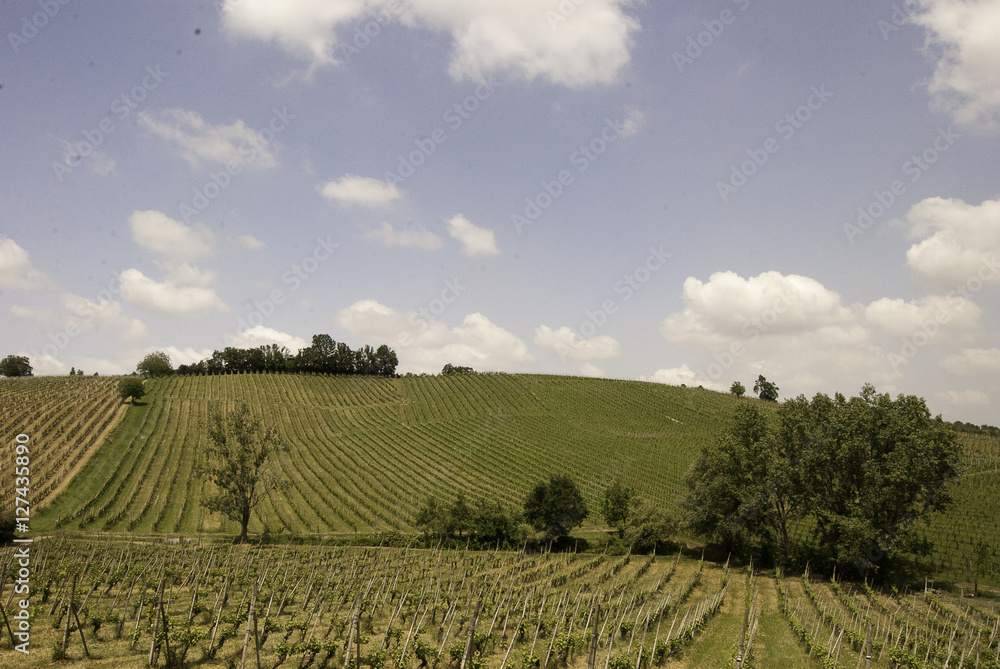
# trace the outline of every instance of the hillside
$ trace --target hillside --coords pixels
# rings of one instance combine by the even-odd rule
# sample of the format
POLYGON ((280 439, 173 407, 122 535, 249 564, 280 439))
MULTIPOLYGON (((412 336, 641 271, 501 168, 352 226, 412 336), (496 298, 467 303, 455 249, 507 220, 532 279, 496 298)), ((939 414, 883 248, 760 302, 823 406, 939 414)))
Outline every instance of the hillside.
MULTIPOLYGON (((144 402, 129 408, 126 417, 54 502, 34 517, 32 529, 174 533, 234 531, 234 527, 200 507, 203 485, 193 473, 204 443, 203 428, 210 406, 245 399, 275 423, 291 451, 280 456, 279 467, 292 486, 264 504, 249 530, 325 534, 408 529, 417 506, 430 494, 448 497, 461 490, 471 498, 490 497, 518 506, 532 483, 552 472, 567 471, 579 482, 593 509, 603 488, 616 477, 625 480, 648 499, 673 506, 683 493, 683 475, 695 455, 723 429, 737 400, 729 394, 643 382, 555 376, 494 374, 416 377, 394 379, 300 375, 245 375, 178 377, 148 381, 144 402)), ((1000 497, 1000 439, 961 434, 966 453, 964 474, 955 490, 958 503, 947 515, 934 519, 927 534, 939 544, 934 567, 960 579, 968 546, 979 536, 999 548, 996 527, 1000 497)), ((43 398, 23 401, 38 408, 58 401, 47 381, 39 379, 18 387, 45 389, 43 398)), ((40 449, 51 441, 43 424, 31 436, 40 449)), ((51 472, 70 472, 68 465, 46 465, 51 472)), ((46 458, 36 454, 36 467, 41 469, 46 458)), ((87 411, 73 411, 81 422, 87 411)))

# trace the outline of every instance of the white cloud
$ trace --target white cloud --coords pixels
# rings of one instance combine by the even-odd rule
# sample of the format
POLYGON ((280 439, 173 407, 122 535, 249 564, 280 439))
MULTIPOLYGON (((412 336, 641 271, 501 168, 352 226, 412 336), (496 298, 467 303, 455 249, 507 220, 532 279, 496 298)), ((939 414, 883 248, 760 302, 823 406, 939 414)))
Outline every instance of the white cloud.
POLYGON ((369 177, 363 177, 349 174, 337 179, 331 180, 321 185, 318 190, 324 198, 335 201, 342 206, 348 207, 357 206, 372 208, 389 208, 394 201, 402 197, 402 191, 394 184, 369 177))
POLYGON ((920 240, 907 250, 907 262, 917 278, 938 286, 951 288, 964 287, 970 280, 996 284, 1000 283, 1000 200, 987 200, 978 206, 968 204, 961 200, 932 197, 913 205, 906 215, 910 237, 920 240))
POLYGON ((932 106, 936 109, 952 114, 959 124, 965 126, 979 126, 994 129, 1000 128, 1000 68, 996 67, 1000 60, 1000 6, 994 0, 918 0, 918 10, 912 14, 911 21, 925 28, 927 49, 937 61, 934 73, 928 83, 928 90, 932 97, 932 106))
POLYGON ((170 218, 161 212, 154 210, 135 210, 128 218, 134 241, 142 247, 159 254, 172 261, 189 260, 211 253, 214 235, 203 223, 190 226, 170 218))
POLYGON ((175 368, 182 364, 190 365, 211 357, 214 351, 207 348, 199 351, 190 347, 183 349, 178 348, 172 345, 166 346, 147 347, 136 359, 142 359, 146 355, 155 351, 161 351, 165 353, 169 356, 172 366, 175 368))
POLYGON ((447 363, 468 366, 480 371, 511 371, 533 361, 524 342, 515 335, 494 324, 479 312, 465 316, 461 325, 450 328, 442 321, 426 321, 413 311, 398 311, 372 300, 363 300, 339 311, 337 318, 339 325, 355 336, 370 344, 386 344, 398 352, 401 363, 399 372, 436 373, 447 363))
POLYGON ((236 240, 239 245, 245 248, 253 250, 259 250, 265 248, 264 242, 249 234, 238 235, 236 240))
POLYGON ((588 377, 603 378, 607 375, 601 368, 591 363, 584 363, 580 365, 580 375, 588 377))
POLYGON ((159 282, 145 276, 140 270, 134 268, 123 271, 120 277, 121 295, 127 301, 144 310, 163 315, 185 317, 202 317, 214 311, 228 312, 229 308, 216 294, 214 288, 203 286, 184 286, 169 281, 159 282))
POLYGON ((196 170, 208 165, 236 166, 242 169, 268 169, 278 165, 275 147, 267 142, 262 134, 248 127, 240 119, 229 125, 222 124, 214 125, 207 123, 198 112, 173 109, 155 115, 149 112, 139 112, 138 117, 139 124, 167 142, 185 160, 196 170))
POLYGON ((645 120, 645 116, 642 111, 633 109, 628 112, 623 123, 622 132, 622 137, 625 138, 632 136, 638 133, 645 120))
POLYGON ((779 382, 782 396, 793 396, 801 392, 813 392, 818 388, 860 388, 866 380, 882 386, 897 374, 864 318, 864 307, 849 308, 843 305, 839 295, 809 277, 768 272, 745 279, 730 271, 712 274, 707 284, 691 277, 685 281, 683 311, 669 315, 661 324, 660 331, 664 338, 696 356, 698 361, 690 366, 659 371, 653 379, 724 389, 734 380, 748 381, 761 374, 779 382))
POLYGON ((57 312, 53 309, 47 307, 23 305, 12 305, 8 308, 8 312, 14 317, 20 319, 34 321, 41 327, 51 329, 58 327, 59 318, 57 312))
POLYGON ((463 253, 468 256, 489 255, 496 255, 500 253, 496 244, 494 231, 488 229, 477 227, 461 214, 457 214, 451 218, 446 220, 449 234, 463 244, 463 253))
POLYGON ((500 74, 529 81, 540 77, 556 84, 577 88, 615 82, 629 62, 633 34, 640 29, 638 20, 622 11, 631 0, 588 0, 584 2, 562 2, 558 0, 411 0, 401 5, 397 0, 229 0, 224 7, 224 25, 231 35, 276 42, 291 53, 311 60, 310 72, 319 66, 338 63, 338 34, 349 43, 352 29, 377 11, 412 28, 424 28, 450 35, 454 46, 448 70, 454 80, 481 81, 500 74))
POLYGON ((34 268, 30 260, 28 252, 10 238, 0 238, 0 290, 8 289, 27 290, 43 290, 53 287, 54 283, 41 272, 34 268))
POLYGON ((141 321, 126 315, 120 302, 104 300, 94 302, 82 296, 69 293, 61 295, 61 302, 64 309, 72 315, 67 318, 66 327, 72 326, 83 332, 93 332, 109 333, 118 339, 127 343, 137 343, 149 340, 150 334, 146 325, 141 321))
POLYGON ((621 346, 617 340, 607 335, 596 336, 588 339, 582 339, 571 328, 564 326, 555 331, 545 324, 536 328, 535 332, 534 343, 542 348, 555 353, 564 358, 587 360, 618 358, 621 354, 621 346))
POLYGON ((387 246, 414 246, 428 250, 438 249, 442 246, 442 239, 421 225, 397 230, 387 222, 382 222, 378 228, 366 231, 363 235, 365 239, 375 241, 387 246))
POLYGON ((911 336, 916 332, 922 330, 932 330, 936 337, 938 333, 954 332, 960 335, 970 334, 979 328, 982 311, 977 305, 964 297, 928 296, 911 301, 905 301, 901 299, 882 298, 871 303, 865 310, 866 320, 892 336, 903 337, 911 336))
POLYGON ((723 384, 711 381, 706 377, 701 376, 693 370, 686 363, 679 367, 660 369, 655 372, 649 377, 641 376, 639 380, 655 382, 670 385, 679 386, 683 385, 691 387, 704 386, 711 389, 720 390, 728 389, 723 384))
POLYGON ((311 343, 302 338, 263 326, 259 325, 247 329, 237 334, 228 336, 228 345, 238 348, 254 348, 274 344, 286 347, 290 352, 295 353, 300 349, 308 347, 311 343))
POLYGON ((955 407, 988 406, 990 402, 986 394, 980 391, 972 390, 957 391, 953 390, 937 393, 937 399, 955 407))
POLYGON ((940 361, 940 365, 948 372, 958 375, 987 375, 994 376, 1000 373, 1000 348, 963 348, 960 353, 952 354, 945 357, 940 361))

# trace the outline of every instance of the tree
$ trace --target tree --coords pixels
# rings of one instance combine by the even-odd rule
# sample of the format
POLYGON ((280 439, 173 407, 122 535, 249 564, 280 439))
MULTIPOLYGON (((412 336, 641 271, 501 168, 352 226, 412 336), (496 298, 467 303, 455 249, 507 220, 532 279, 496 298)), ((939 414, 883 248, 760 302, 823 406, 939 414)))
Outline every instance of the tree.
POLYGON ((616 528, 620 537, 624 537, 625 524, 630 512, 634 496, 634 491, 619 481, 615 481, 605 488, 601 502, 601 513, 607 523, 616 528))
POLYGON ((956 476, 959 454, 956 434, 951 425, 932 417, 923 399, 900 394, 895 401, 866 383, 858 397, 816 395, 810 403, 803 395, 782 405, 779 439, 798 455, 796 468, 800 475, 804 503, 815 520, 815 533, 832 563, 844 566, 854 565, 863 576, 871 572, 876 576, 896 558, 919 548, 916 524, 929 514, 944 509, 951 501, 948 484, 956 476))
POLYGON ((654 552, 663 553, 675 547, 672 537, 677 533, 678 523, 665 509, 656 506, 644 500, 638 499, 635 503, 626 525, 624 533, 624 539, 631 547, 632 552, 642 554, 654 552))
POLYGON ((759 398, 766 401, 772 401, 776 402, 778 398, 778 388, 774 383, 767 381, 763 375, 759 375, 757 380, 755 382, 753 390, 757 393, 759 398))
POLYGON ((491 501, 481 500, 475 508, 471 534, 474 544, 482 548, 488 548, 492 547, 509 548, 519 547, 525 538, 521 534, 516 514, 510 511, 498 501, 491 501))
POLYGON ((143 381, 139 377, 133 376, 129 376, 121 379, 118 385, 118 392, 123 402, 128 401, 130 398, 134 402, 140 399, 145 393, 143 381))
POLYGON ((449 537, 457 533, 459 539, 463 537, 465 533, 471 531, 474 521, 474 512, 465 499, 464 493, 459 492, 454 501, 448 509, 448 515, 447 524, 449 537))
POLYGON ((0 363, 0 376, 13 377, 26 377, 33 376, 33 370, 31 365, 27 356, 23 356, 7 355, 0 363))
POLYGON ((981 579, 986 578, 993 574, 996 569, 998 564, 991 548, 984 540, 980 539, 972 546, 971 554, 966 554, 967 569, 970 577, 974 584, 973 593, 973 597, 978 597, 978 586, 981 579))
POLYGON ((546 540, 550 542, 567 535, 573 527, 579 526, 588 515, 588 509, 580 491, 570 476, 563 474, 550 476, 549 480, 538 482, 528 495, 524 503, 524 519, 538 531, 544 531, 546 540))
POLYGON ((447 362, 442 369, 441 375, 466 374, 470 374, 474 373, 473 368, 468 366, 457 366, 447 362))
POLYGON ((71 367, 71 369, 69 375, 71 376, 75 376, 76 374, 76 372, 75 367, 71 367))
POLYGON ((792 473, 792 455, 770 432, 766 415, 757 405, 740 403, 735 409, 732 423, 720 440, 703 450, 695 460, 685 478, 689 491, 682 504, 685 525, 738 553, 746 553, 759 544, 775 555, 779 563, 787 562, 790 551, 788 526, 799 506, 794 503, 797 481, 792 473))
POLYGON ((746 390, 742 383, 738 381, 734 381, 730 388, 730 392, 740 398, 745 394, 746 390))
POLYGON ((154 351, 143 358, 137 366, 136 371, 140 374, 152 377, 157 377, 170 375, 173 371, 169 355, 161 351, 154 351))
POLYGON ((448 509, 440 504, 436 496, 430 495, 425 501, 414 518, 414 525, 422 530, 427 538, 442 541, 448 537, 449 527, 448 509))
POLYGON ((215 484, 219 490, 203 499, 202 505, 209 510, 219 512, 240 524, 240 542, 247 542, 247 529, 252 511, 270 492, 286 486, 286 482, 270 471, 271 460, 280 452, 290 450, 281 441, 275 429, 265 425, 262 418, 253 414, 245 401, 241 401, 229 413, 224 413, 216 407, 210 410, 207 430, 206 463, 198 469, 204 479, 215 484))

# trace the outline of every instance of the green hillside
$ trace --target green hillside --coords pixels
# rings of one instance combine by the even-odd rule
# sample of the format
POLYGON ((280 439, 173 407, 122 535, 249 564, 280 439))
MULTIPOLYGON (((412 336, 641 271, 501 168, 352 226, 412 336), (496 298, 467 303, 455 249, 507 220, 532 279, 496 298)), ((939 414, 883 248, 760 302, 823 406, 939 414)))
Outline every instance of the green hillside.
MULTIPOLYGON (((683 475, 696 454, 725 428, 735 402, 758 401, 705 390, 642 382, 554 376, 490 374, 393 378, 251 374, 222 376, 174 377, 149 381, 142 405, 130 407, 123 422, 55 501, 34 518, 33 528, 169 533, 234 532, 238 528, 200 506, 204 486, 192 472, 205 446, 203 427, 211 405, 244 399, 275 424, 291 451, 280 456, 280 470, 292 486, 269 499, 251 521, 250 530, 321 535, 408 529, 418 505, 430 494, 448 497, 462 490, 471 498, 490 497, 518 506, 532 483, 552 472, 569 472, 579 483, 594 510, 605 485, 620 477, 649 499, 673 507, 683 493, 683 475)), ((939 543, 935 567, 960 579, 969 545, 979 536, 1000 549, 996 531, 1000 497, 1000 439, 962 434, 966 455, 966 471, 956 488, 957 508, 933 521, 928 535, 939 543)))

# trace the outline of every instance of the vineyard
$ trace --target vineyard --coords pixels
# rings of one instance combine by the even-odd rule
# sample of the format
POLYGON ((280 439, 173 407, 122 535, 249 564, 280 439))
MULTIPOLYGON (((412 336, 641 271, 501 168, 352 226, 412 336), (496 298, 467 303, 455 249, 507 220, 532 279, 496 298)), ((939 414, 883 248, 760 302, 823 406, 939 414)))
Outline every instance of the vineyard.
MULTIPOLYGON (((859 667, 907 667, 996 669, 1000 646, 1000 619, 996 608, 932 591, 886 593, 803 576, 796 577, 705 562, 695 555, 626 556, 438 551, 410 549, 235 545, 107 540, 83 542, 59 537, 31 545, 32 578, 30 655, 18 654, 10 626, 0 626, 0 666, 46 667, 61 659, 61 666, 167 666, 184 662, 197 666, 330 667, 385 669, 555 669, 560 668, 637 669, 697 667, 762 668, 859 667)), ((15 610, 12 585, 18 570, 13 548, 1 551, 0 601, 6 613, 15 610)))
MULTIPOLYGON (((46 377, 34 379, 0 379, 0 433, 11 440, 16 434, 44 435, 44 445, 32 467, 32 497, 36 504, 44 505, 72 478, 123 416, 126 410, 117 396, 117 379, 96 377, 46 377)), ((6 493, 14 489, 13 450, 3 452, 0 483, 6 493)), ((12 498, 4 495, 5 508, 12 508, 12 498)))
MULTIPOLYGON (((606 484, 619 478, 651 501, 674 509, 684 492, 683 476, 695 455, 725 428, 737 400, 733 396, 706 390, 640 382, 551 376, 498 374, 387 378, 262 374, 174 377, 147 381, 144 401, 125 410, 116 397, 116 379, 17 379, 0 381, 5 434, 27 433, 32 439, 32 532, 66 530, 165 535, 239 532, 235 524, 203 509, 200 502, 207 491, 195 471, 205 443, 204 428, 211 406, 231 407, 243 399, 275 425, 290 451, 281 454, 275 466, 291 486, 268 499, 251 519, 250 533, 326 536, 395 531, 409 534, 414 513, 430 493, 448 500, 461 491, 471 499, 490 498, 518 507, 531 485, 550 473, 568 472, 577 481, 593 511, 606 484)), ((936 545, 927 567, 940 579, 968 582, 968 557, 975 541, 982 541, 1000 555, 1000 438, 961 433, 964 455, 962 475, 954 484, 955 507, 932 519, 924 534, 936 545)), ((586 538, 602 528, 595 513, 581 533, 586 538)), ((981 581, 997 584, 996 574, 981 581)))

